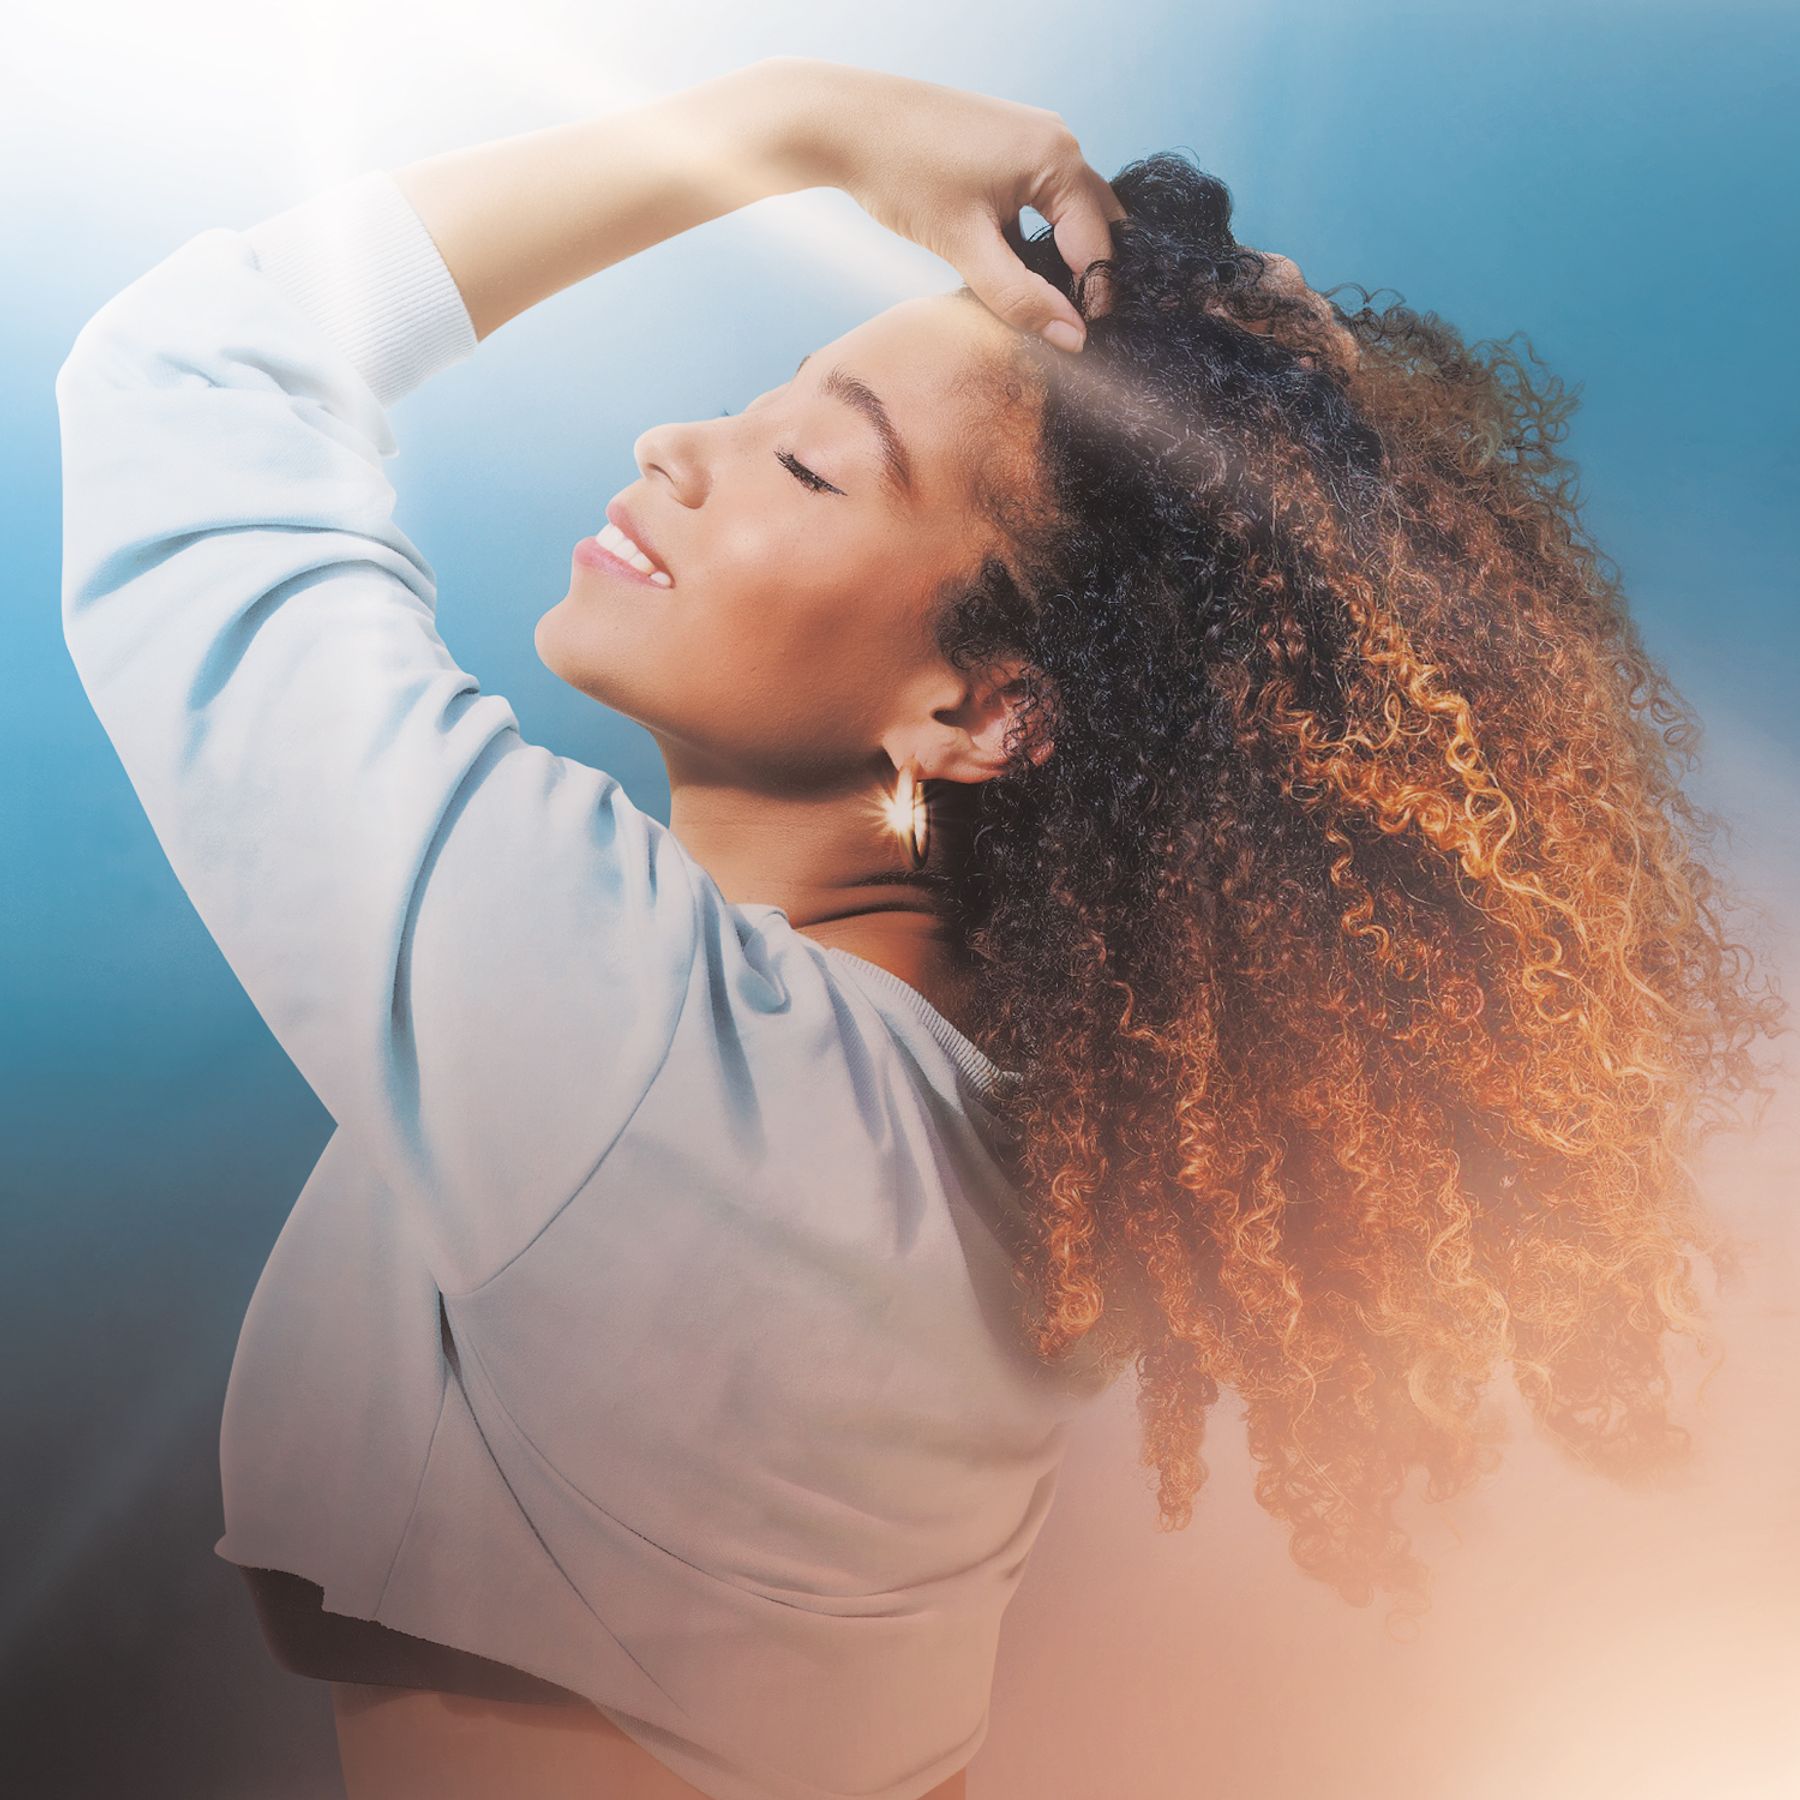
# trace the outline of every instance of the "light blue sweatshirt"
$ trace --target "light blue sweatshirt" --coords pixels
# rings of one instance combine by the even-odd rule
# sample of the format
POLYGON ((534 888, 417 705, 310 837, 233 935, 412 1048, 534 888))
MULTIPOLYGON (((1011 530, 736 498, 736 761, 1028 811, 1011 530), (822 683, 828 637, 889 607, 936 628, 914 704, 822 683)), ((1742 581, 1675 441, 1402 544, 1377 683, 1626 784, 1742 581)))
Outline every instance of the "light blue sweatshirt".
POLYGON ((999 1622, 1050 1504, 1071 1422, 1104 1385, 1091 1360, 1049 1369, 1025 1349, 1010 1251, 1021 1219, 986 1102, 1006 1076, 916 991, 884 968, 796 932, 779 907, 728 903, 706 871, 607 774, 522 739, 512 707, 459 666, 434 626, 435 572, 394 519, 391 407, 478 347, 468 313, 432 238, 387 172, 369 172, 245 230, 203 230, 111 299, 81 330, 55 381, 63 442, 65 636, 80 678, 182 886, 259 1012, 337 1123, 256 1287, 230 1378, 221 1446, 226 1560, 294 1572, 323 1586, 326 1608, 509 1663, 582 1694, 684 1778, 718 1800, 914 1800, 967 1762, 984 1739, 999 1622))

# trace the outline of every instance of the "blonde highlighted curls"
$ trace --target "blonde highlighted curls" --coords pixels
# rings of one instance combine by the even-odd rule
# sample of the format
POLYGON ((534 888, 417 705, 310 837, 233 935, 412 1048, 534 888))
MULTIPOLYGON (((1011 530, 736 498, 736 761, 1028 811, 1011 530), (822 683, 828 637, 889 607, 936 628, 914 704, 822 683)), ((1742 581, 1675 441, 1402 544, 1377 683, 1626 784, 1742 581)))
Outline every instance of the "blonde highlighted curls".
MULTIPOLYGON (((1526 346, 1465 343, 1449 324, 1398 304, 1346 314, 1298 282, 1293 266, 1235 243, 1225 186, 1169 153, 1123 170, 1108 302, 1074 359, 1023 340, 990 385, 1008 420, 1030 416, 1031 482, 979 491, 1010 549, 945 595, 938 641, 959 666, 1025 654, 1027 715, 1006 774, 976 790, 970 855, 943 894, 980 969, 982 1047, 1026 1076, 1011 1109, 1032 1234, 1017 1250, 1022 1324, 1046 1361, 1089 1337, 1115 1373, 1135 1361, 1144 1449, 1165 1530, 1190 1522, 1208 1410, 1226 1387, 1245 1403, 1259 1504, 1288 1523, 1296 1562, 1359 1605, 1383 1587, 1422 1606, 1429 1578, 1392 1513, 1411 1469, 1444 1499, 1496 1464, 1499 1428, 1483 1397, 1504 1365, 1543 1428, 1595 1471, 1630 1478, 1678 1456, 1689 1434, 1670 1418, 1664 1333, 1706 1337, 1695 1258, 1728 1272, 1734 1248, 1695 1192, 1689 1159, 1741 1095, 1770 1093, 1750 1044, 1783 1029, 1784 1005, 1730 934, 1727 893, 1706 852, 1718 824, 1681 789, 1700 728, 1638 637, 1615 573, 1584 535, 1559 438, 1572 403, 1526 346)), ((1085 305, 1046 232, 1022 247, 1029 264, 1085 305)))

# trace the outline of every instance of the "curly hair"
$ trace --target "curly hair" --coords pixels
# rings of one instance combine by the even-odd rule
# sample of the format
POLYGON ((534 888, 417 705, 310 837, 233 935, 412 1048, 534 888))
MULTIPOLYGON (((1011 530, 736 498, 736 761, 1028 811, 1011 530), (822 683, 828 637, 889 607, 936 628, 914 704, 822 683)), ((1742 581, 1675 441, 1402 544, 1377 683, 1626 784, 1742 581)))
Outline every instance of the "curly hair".
POLYGON ((1733 897, 1704 852, 1719 822, 1681 791, 1700 725, 1641 643, 1616 575, 1579 524, 1573 465, 1554 451, 1574 402, 1539 360, 1396 303, 1347 315, 1329 298, 1265 279, 1272 259, 1233 240, 1227 186, 1168 152, 1122 170, 1113 257, 1073 280, 1048 232, 1012 246, 1088 318, 1087 348, 1061 357, 1024 333, 982 377, 999 401, 1038 408, 1026 456, 984 479, 979 500, 1008 547, 943 595, 936 641, 956 667, 1027 660, 1005 772, 967 792, 966 855, 937 879, 975 969, 979 1043, 1024 1076, 1010 1102, 1011 1158, 1031 1223, 1017 1266, 1021 1324, 1046 1362, 1088 1337, 1112 1374, 1136 1359, 1144 1464, 1157 1470, 1161 1529, 1190 1523, 1207 1412, 1225 1386, 1243 1400, 1259 1504, 1290 1526, 1292 1559, 1360 1606, 1381 1586, 1423 1606, 1429 1576, 1392 1513, 1412 1467, 1443 1500, 1497 1466, 1503 1432, 1482 1397, 1503 1360, 1536 1419, 1580 1462, 1620 1479, 1654 1471, 1690 1438, 1669 1416, 1664 1331, 1706 1339, 1693 1258, 1736 1272, 1733 1239, 1703 1208, 1686 1158, 1759 1080, 1749 1040, 1783 1031, 1784 1003, 1723 922, 1733 897))

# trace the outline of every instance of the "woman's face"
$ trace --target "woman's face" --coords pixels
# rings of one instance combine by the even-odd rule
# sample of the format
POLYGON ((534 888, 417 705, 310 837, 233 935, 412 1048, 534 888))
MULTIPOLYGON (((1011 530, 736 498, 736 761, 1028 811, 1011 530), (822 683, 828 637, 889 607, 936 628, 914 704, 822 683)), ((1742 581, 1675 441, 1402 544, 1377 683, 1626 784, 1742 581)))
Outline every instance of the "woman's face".
POLYGON ((1021 454, 1028 422, 1016 406, 999 413, 978 376, 987 359, 1009 352, 1016 334, 977 302, 940 295, 904 301, 808 355, 797 373, 730 416, 651 428, 633 446, 642 479, 617 495, 646 551, 674 580, 668 589, 574 561, 568 595, 539 619, 534 641, 543 663, 568 683, 641 723, 658 738, 674 778, 754 782, 813 791, 864 780, 880 753, 955 781, 981 778, 962 734, 988 728, 991 704, 938 654, 931 637, 930 604, 944 579, 971 572, 998 541, 970 500, 976 457, 993 473, 1021 454), (885 412, 887 435, 869 415, 885 412))

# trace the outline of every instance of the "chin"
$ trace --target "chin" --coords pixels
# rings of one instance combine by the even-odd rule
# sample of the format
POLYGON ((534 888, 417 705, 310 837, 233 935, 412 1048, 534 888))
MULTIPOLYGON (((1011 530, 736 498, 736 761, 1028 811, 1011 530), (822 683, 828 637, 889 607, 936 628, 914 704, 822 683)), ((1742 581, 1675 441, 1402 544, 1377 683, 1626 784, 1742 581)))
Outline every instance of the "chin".
POLYGON ((549 609, 538 620, 533 631, 533 647, 540 661, 552 674, 574 686, 581 687, 579 657, 573 654, 567 639, 566 609, 569 603, 566 599, 549 609))
POLYGON ((557 673, 551 653, 547 649, 547 638, 551 635, 546 631, 547 624, 556 609, 552 608, 540 617, 534 628, 533 639, 534 649, 540 661, 553 673, 557 673))
POLYGON ((597 646, 589 639, 584 643, 580 629, 567 625, 560 606, 552 608, 539 618, 533 633, 533 647, 541 664, 560 681, 588 698, 620 711, 616 692, 617 668, 597 659, 597 646))

